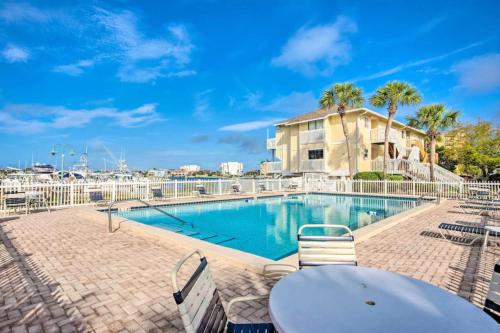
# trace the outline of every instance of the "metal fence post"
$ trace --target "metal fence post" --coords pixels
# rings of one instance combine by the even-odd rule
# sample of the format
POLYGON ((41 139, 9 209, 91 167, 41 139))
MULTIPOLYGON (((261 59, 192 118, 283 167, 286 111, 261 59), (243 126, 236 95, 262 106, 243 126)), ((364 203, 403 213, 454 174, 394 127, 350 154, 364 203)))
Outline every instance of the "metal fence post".
POLYGON ((388 194, 387 193, 387 181, 388 180, 384 179, 384 195, 388 194))
POLYGON ((222 195, 222 179, 218 179, 218 189, 219 195, 222 195))
POLYGON ((359 180, 360 188, 360 193, 363 194, 364 193, 363 190, 363 179, 361 179, 359 180))
POLYGON ((256 193, 256 181, 254 178, 252 181, 252 193, 256 193))
POLYGON ((116 181, 114 181, 112 185, 112 201, 116 201, 116 181))
POLYGON ((415 196, 416 194, 416 184, 415 179, 412 179, 412 195, 415 196))
POLYGON ((278 191, 281 192, 282 190, 282 179, 280 178, 278 178, 278 191))
POLYGON ((150 186, 150 181, 148 178, 146 181, 146 197, 145 195, 146 200, 149 200, 150 186))
POLYGON ((178 181, 176 180, 174 180, 174 198, 178 198, 178 181))

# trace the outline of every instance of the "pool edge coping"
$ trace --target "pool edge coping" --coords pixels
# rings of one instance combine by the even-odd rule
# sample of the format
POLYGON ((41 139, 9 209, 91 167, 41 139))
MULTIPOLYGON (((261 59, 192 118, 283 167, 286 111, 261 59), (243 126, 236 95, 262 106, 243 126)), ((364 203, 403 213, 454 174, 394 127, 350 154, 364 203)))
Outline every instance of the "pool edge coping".
MULTIPOLYGON (((258 273, 262 273, 265 265, 276 264, 284 264, 297 266, 298 261, 296 253, 278 260, 274 260, 221 245, 211 243, 161 228, 145 224, 119 216, 112 215, 112 219, 113 225, 119 225, 119 229, 127 230, 145 236, 153 237, 160 242, 173 242, 182 247, 188 248, 191 250, 200 249, 210 256, 216 257, 229 260, 234 264, 246 270, 258 273)), ((360 243, 404 221, 436 206, 435 202, 428 202, 416 207, 363 227, 353 232, 356 244, 360 243)), ((206 203, 217 201, 230 201, 235 199, 208 200, 202 202, 206 203)), ((104 217, 108 213, 94 209, 93 211, 104 217)), ((272 196, 284 196, 288 194, 300 194, 291 192, 272 196)), ((337 193, 310 192, 308 193, 329 194, 335 194, 337 193)), ((377 197, 396 197, 376 194, 377 197)), ((260 197, 266 197, 265 194, 260 197)))

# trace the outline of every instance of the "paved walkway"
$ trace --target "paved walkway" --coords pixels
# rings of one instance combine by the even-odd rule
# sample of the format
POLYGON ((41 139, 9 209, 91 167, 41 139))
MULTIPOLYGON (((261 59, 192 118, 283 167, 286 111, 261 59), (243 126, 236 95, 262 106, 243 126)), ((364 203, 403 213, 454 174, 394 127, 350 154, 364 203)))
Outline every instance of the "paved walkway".
MULTIPOLYGON (((54 212, 0 219, 0 332, 177 332, 183 330, 171 293, 170 273, 177 260, 190 250, 173 243, 159 243, 155 239, 121 230, 110 236, 102 222, 95 222, 95 215, 83 209, 72 208, 54 212)), ((479 247, 469 247, 452 244, 436 237, 435 230, 439 222, 460 220, 473 221, 473 216, 458 213, 453 202, 446 202, 437 209, 427 211, 361 243, 357 248, 360 264, 398 272, 424 280, 456 293, 478 305, 482 304, 488 287, 494 260, 500 256, 499 246, 490 246, 486 254, 481 254, 479 247)), ((220 258, 209 257, 209 262, 224 301, 236 296, 267 293, 272 284, 260 276, 232 265, 220 258)), ((268 320, 265 302, 250 302, 234 310, 239 320, 257 321, 268 320)))

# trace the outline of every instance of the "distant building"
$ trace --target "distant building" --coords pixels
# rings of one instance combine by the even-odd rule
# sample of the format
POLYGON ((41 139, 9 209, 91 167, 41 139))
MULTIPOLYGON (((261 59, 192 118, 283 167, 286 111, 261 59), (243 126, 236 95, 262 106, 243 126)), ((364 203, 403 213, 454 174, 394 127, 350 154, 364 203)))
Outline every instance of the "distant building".
POLYGON ((147 175, 151 177, 165 178, 169 176, 171 172, 167 169, 152 169, 147 171, 147 175))
POLYGON ((238 176, 242 175, 243 171, 243 164, 239 162, 224 162, 219 165, 220 172, 224 175, 238 176))
POLYGON ((185 173, 192 173, 197 172, 201 170, 201 167, 198 165, 183 165, 185 166, 181 166, 179 169, 185 173))

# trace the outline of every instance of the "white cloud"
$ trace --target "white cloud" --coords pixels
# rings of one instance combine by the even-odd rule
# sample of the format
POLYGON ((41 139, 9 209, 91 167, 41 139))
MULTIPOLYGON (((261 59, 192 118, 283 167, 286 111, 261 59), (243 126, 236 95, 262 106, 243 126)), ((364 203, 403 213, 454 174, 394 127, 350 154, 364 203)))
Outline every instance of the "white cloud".
POLYGON ((31 55, 28 49, 12 44, 10 44, 6 46, 2 52, 2 56, 9 62, 11 63, 20 62, 26 62, 31 56, 31 55))
POLYGON ((224 126, 220 128, 219 127, 219 131, 244 132, 251 131, 271 126, 281 120, 282 119, 263 119, 265 120, 260 120, 241 123, 240 123, 224 126))
POLYGON ((420 33, 427 33, 433 30, 440 24, 445 21, 446 18, 443 16, 439 16, 441 17, 435 17, 428 21, 418 28, 417 32, 420 33))
POLYGON ((184 69, 191 59, 191 54, 194 47, 187 31, 183 25, 172 25, 167 28, 166 36, 159 38, 148 38, 138 28, 138 19, 132 11, 123 11, 117 13, 98 8, 94 17, 99 26, 104 28, 107 35, 103 40, 110 53, 122 63, 117 76, 124 82, 134 82, 141 83, 153 81, 161 77, 183 77, 197 74, 196 71, 184 69))
POLYGON ((195 105, 193 115, 196 119, 203 121, 207 120, 211 117, 212 111, 210 103, 210 95, 213 91, 209 89, 196 95, 195 98, 195 105))
POLYGON ((53 18, 54 14, 52 11, 40 9, 31 5, 28 3, 17 3, 11 2, 5 4, 0 10, 0 17, 4 20, 10 22, 28 21, 35 22, 46 22, 53 18))
POLYGON ((87 59, 88 60, 81 60, 73 64, 61 65, 54 67, 53 71, 56 72, 66 74, 72 76, 77 76, 81 75, 84 71, 84 69, 92 67, 95 65, 95 61, 87 59))
POLYGON ((152 123, 164 120, 156 110, 156 104, 145 104, 137 108, 129 110, 120 110, 116 108, 109 107, 105 107, 89 109, 70 109, 63 106, 53 106, 22 104, 9 104, 0 110, 0 129, 9 132, 30 134, 56 128, 56 129, 80 127, 84 127, 96 119, 109 119, 113 124, 128 128, 148 125, 152 123))
POLYGON ((317 108, 318 101, 312 92, 292 92, 291 94, 273 99, 269 104, 260 106, 260 109, 267 111, 279 112, 283 112, 295 114, 307 112, 317 108))
POLYGON ((482 44, 482 42, 476 42, 455 50, 436 56, 422 59, 398 65, 391 68, 374 73, 366 76, 362 76, 354 79, 354 81, 366 81, 376 79, 383 77, 403 71, 403 70, 415 67, 442 60, 448 57, 478 46, 482 44))
POLYGON ((495 90, 500 87, 500 56, 499 52, 494 54, 488 54, 475 57, 474 58, 462 61, 456 64, 452 67, 452 71, 458 75, 458 79, 461 86, 462 87, 472 91, 483 92, 487 92, 495 90))
POLYGON ((282 48, 279 56, 272 59, 272 64, 276 66, 282 66, 309 76, 317 74, 328 75, 339 65, 347 63, 350 59, 351 44, 347 36, 357 31, 356 23, 347 17, 340 16, 334 23, 309 27, 302 27, 292 36, 282 48))

